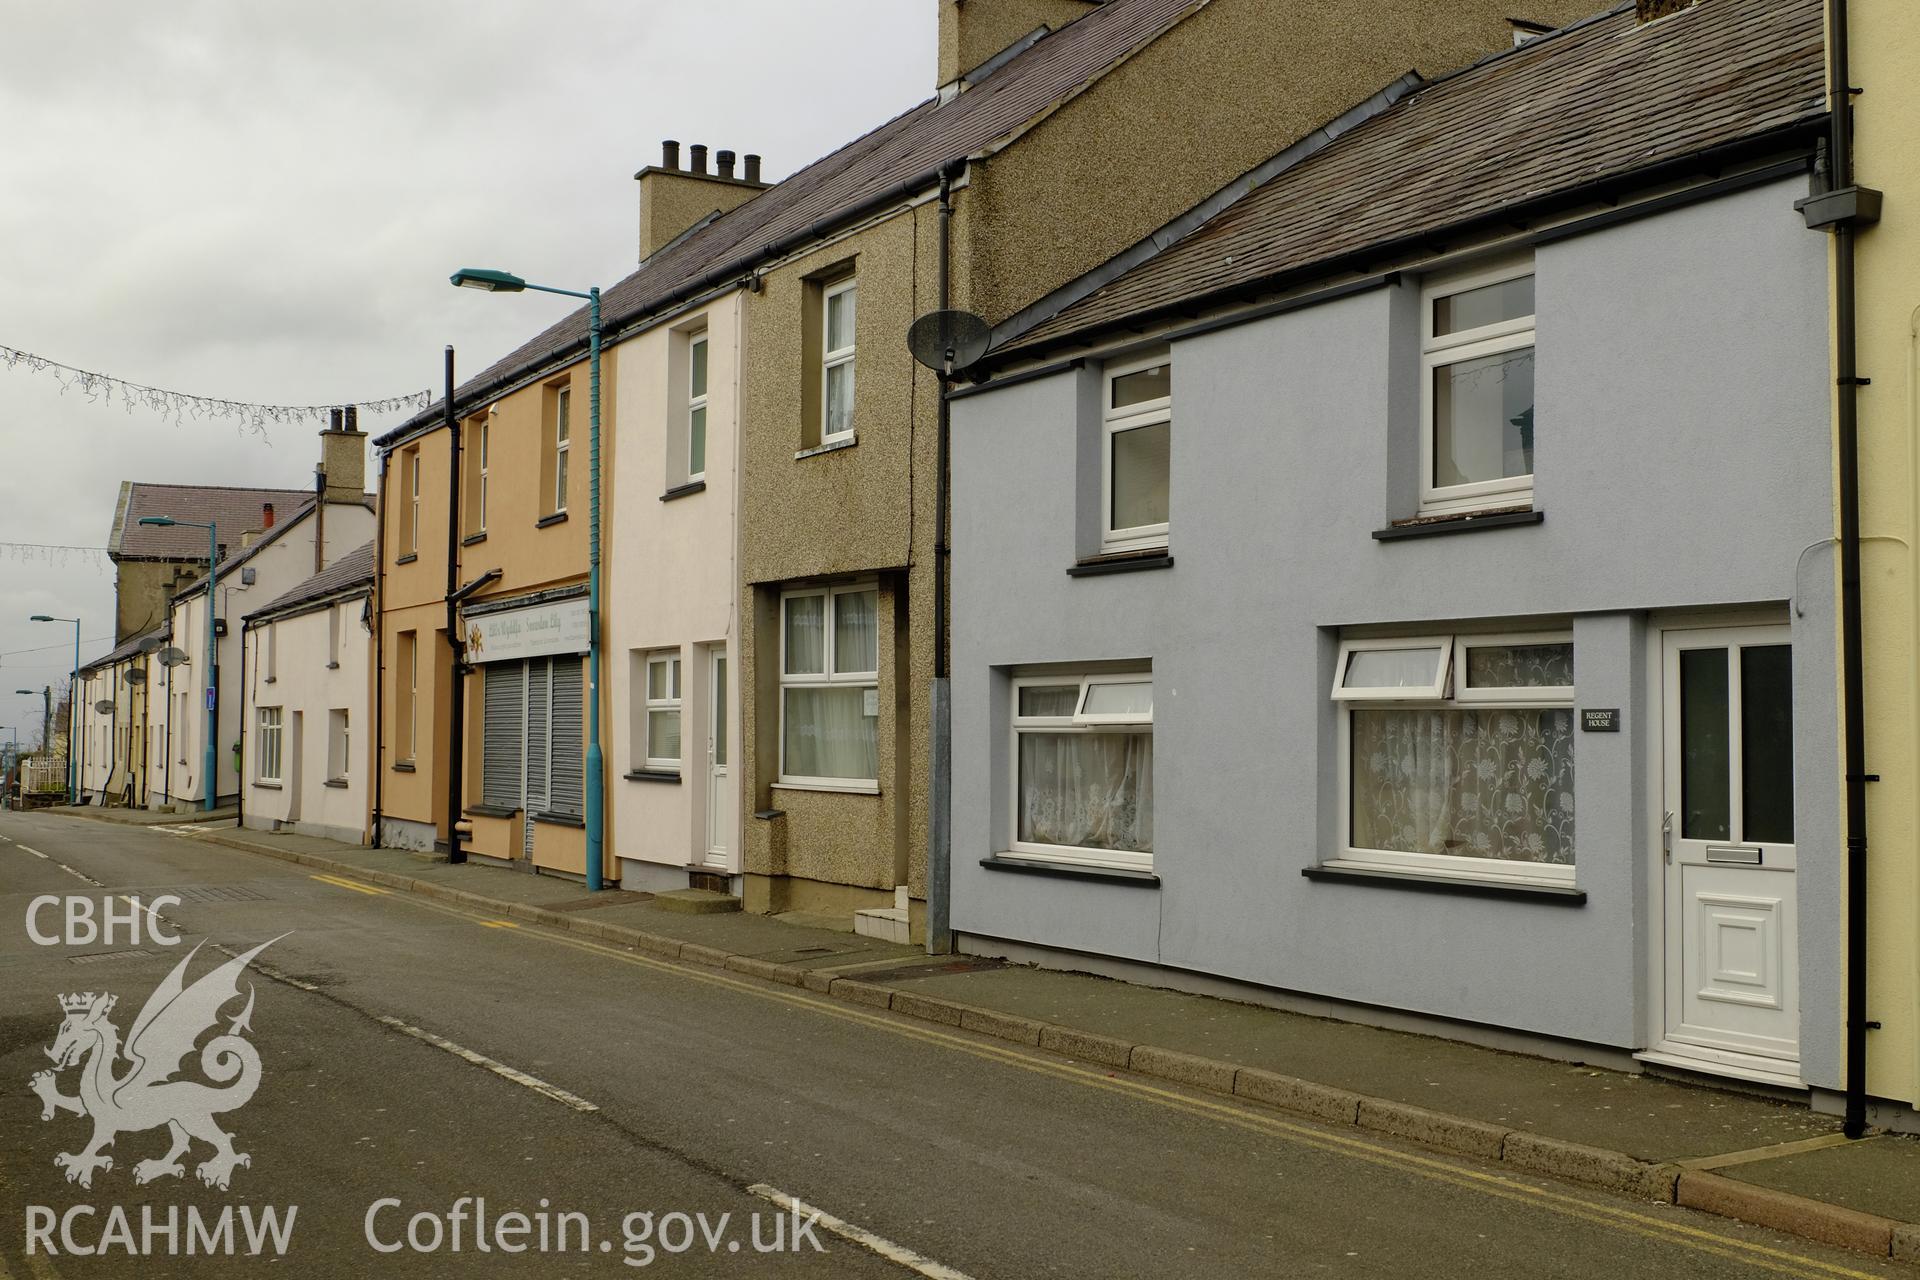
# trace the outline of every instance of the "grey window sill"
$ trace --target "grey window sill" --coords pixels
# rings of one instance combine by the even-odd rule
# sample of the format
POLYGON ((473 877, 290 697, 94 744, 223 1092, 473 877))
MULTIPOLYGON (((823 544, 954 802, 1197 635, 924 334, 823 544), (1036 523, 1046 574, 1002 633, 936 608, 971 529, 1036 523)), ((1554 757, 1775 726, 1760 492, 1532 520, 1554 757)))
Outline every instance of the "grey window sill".
POLYGON ((395 772, 401 772, 412 773, 416 771, 415 763, 411 760, 404 760, 394 762, 391 767, 395 772))
POLYGON ((565 511, 559 511, 543 517, 536 521, 535 528, 540 529, 547 528, 567 521, 569 514, 565 511))
POLYGON ((1379 542, 1454 534, 1496 528, 1537 525, 1543 522, 1544 514, 1540 509, 1519 511, 1504 511, 1432 518, 1393 525, 1387 528, 1373 531, 1371 536, 1379 542))
POLYGON ((468 535, 462 539, 461 544, 464 547, 476 545, 486 541, 487 533, 483 530, 478 532, 468 535))
POLYGON ((794 455, 795 461, 854 447, 858 443, 857 436, 841 439, 798 451, 794 455))
POLYGON ((279 782, 265 781, 257 780, 251 785, 256 788, 260 789, 283 790, 283 784, 279 782))
POLYGON ((277 682, 277 677, 270 675, 264 677, 263 683, 272 684, 277 682))
POLYGON ((666 502, 704 492, 707 486, 704 478, 683 484, 671 487, 659 497, 661 502, 666 502))
POLYGON ((349 785, 349 781, 344 778, 330 778, 324 781, 323 785, 331 788, 346 789, 349 785))
POLYGON ((532 815, 535 822, 550 825, 556 825, 583 829, 585 825, 584 818, 559 813, 545 812, 532 815))
POLYGON ((1314 865, 1302 869, 1302 875, 1313 882, 1372 886, 1418 892, 1529 901, 1550 905, 1577 907, 1586 905, 1587 893, 1571 885, 1537 885, 1461 879, 1408 872, 1314 865))
POLYGON ((1072 577, 1080 577, 1173 568, 1174 558, 1163 550, 1144 553, 1126 553, 1096 556, 1079 560, 1065 571, 1072 577))
POLYGON ((754 811, 752 816, 757 820, 768 821, 782 819, 787 815, 784 809, 773 808, 754 811))
POLYGON ((682 776, 679 772, 653 769, 632 770, 624 774, 625 779, 631 781, 676 784, 682 783, 682 776))
POLYGON ((481 804, 470 804, 463 807, 467 815, 495 818, 512 818, 520 811, 516 808, 512 807, 481 804))
POLYGON ((396 558, 395 565, 401 565, 413 563, 419 558, 416 552, 410 552, 396 558))
POLYGON ((326 665, 326 669, 331 670, 338 670, 341 664, 337 661, 329 661, 326 665))
POLYGON ((980 866, 995 871, 1045 876, 1157 889, 1162 882, 1155 873, 1083 866, 1039 860, 1024 859, 1013 855, 999 855, 980 859, 980 866))

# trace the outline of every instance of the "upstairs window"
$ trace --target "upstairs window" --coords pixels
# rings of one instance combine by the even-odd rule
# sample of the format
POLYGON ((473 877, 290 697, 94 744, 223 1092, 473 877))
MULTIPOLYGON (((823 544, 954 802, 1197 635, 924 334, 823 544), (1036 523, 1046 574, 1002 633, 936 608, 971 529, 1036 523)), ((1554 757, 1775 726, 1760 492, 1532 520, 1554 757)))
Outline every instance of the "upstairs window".
POLYGON ((552 513, 561 513, 567 511, 571 424, 571 386, 561 385, 556 389, 554 397, 554 432, 552 513))
POLYGON ((484 535, 487 529, 487 512, 490 415, 482 415, 472 419, 466 425, 463 461, 465 467, 464 514, 465 535, 469 537, 484 535))
POLYGON ((1423 444, 1421 514, 1443 514, 1531 504, 1534 466, 1535 283, 1530 263, 1433 281, 1423 290, 1422 395, 1423 444))
POLYGON ((703 480, 706 464, 707 432, 708 357, 709 347, 707 335, 703 333, 693 337, 688 346, 687 483, 703 480))
POLYGON ((820 444, 852 439, 854 435, 854 394, 857 300, 857 282, 851 278, 822 290, 822 407, 820 444))
POLYGON ((415 446, 402 452, 402 485, 406 506, 401 532, 402 536, 401 555, 416 555, 419 549, 421 477, 419 447, 415 446))
POLYGON ((1171 410, 1171 365, 1165 352, 1108 368, 1103 379, 1102 422, 1102 551, 1117 552, 1166 546, 1168 542, 1171 410))

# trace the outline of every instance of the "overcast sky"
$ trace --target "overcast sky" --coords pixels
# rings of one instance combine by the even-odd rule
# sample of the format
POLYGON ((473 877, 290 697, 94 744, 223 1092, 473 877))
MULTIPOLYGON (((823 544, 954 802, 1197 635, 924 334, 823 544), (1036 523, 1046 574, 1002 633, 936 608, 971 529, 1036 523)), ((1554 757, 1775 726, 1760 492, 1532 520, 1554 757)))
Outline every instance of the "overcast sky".
MULTIPOLYGON (((0 0, 0 120, 0 344, 140 383, 236 400, 304 404, 380 398, 439 386, 443 345, 454 344, 463 375, 480 369, 566 312, 565 300, 453 290, 445 281, 454 267, 485 264, 568 287, 615 283, 636 264, 636 169, 657 161, 662 137, 761 154, 777 179, 930 94, 935 73, 935 0, 459 0, 332 0, 320 5, 228 0, 89 0, 85 4, 0 0)), ((104 547, 119 480, 307 487, 319 452, 312 425, 281 426, 262 438, 222 422, 169 423, 147 412, 94 404, 37 373, 0 368, 0 541, 104 547)), ((26 622, 33 612, 82 617, 85 660, 111 647, 112 571, 103 554, 81 552, 50 563, 0 545, 0 727, 38 725, 39 705, 12 692, 65 678, 72 630, 26 622)), ((362 420, 375 434, 399 418, 362 420)))

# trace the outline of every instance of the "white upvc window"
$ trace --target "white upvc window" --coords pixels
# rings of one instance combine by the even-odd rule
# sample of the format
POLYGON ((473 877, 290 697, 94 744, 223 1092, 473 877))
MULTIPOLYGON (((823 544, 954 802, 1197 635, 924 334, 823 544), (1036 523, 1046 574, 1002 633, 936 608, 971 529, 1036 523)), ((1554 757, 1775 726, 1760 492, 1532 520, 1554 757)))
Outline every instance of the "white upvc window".
POLYGON ((554 490, 552 512, 556 514, 567 510, 571 423, 570 418, 571 386, 561 386, 556 391, 555 400, 554 449, 554 490))
POLYGON ((480 419, 476 431, 477 474, 475 504, 472 520, 472 533, 483 534, 487 531, 487 513, 489 478, 490 429, 491 416, 494 411, 490 410, 488 415, 480 419))
POLYGON ((1429 281, 1422 292, 1422 431, 1421 514, 1444 514, 1531 504, 1533 491, 1534 455, 1535 296, 1533 265, 1530 260, 1429 281))
POLYGON ((646 664, 645 721, 645 765, 650 769, 677 770, 681 767, 682 679, 682 663, 679 651, 662 651, 648 656, 646 664))
POLYGON ((856 280, 849 278, 822 291, 822 406, 820 443, 825 444, 851 439, 854 435, 854 414, 857 289, 856 280))
POLYGON ((1102 381, 1102 551, 1116 552, 1165 546, 1168 542, 1171 414, 1171 362, 1166 352, 1109 366, 1102 381))
POLYGON ((706 466, 709 340, 705 332, 692 337, 688 347, 687 479, 689 483, 703 479, 706 466))
POLYGON ((402 454, 409 504, 403 554, 415 554, 419 551, 420 523, 421 460, 418 445, 402 454))
POLYGON ((278 783, 282 781, 283 734, 283 709, 279 707, 260 707, 258 713, 257 780, 264 783, 278 783))
POLYGON ((878 594, 875 586, 869 584, 793 591, 783 597, 781 627, 781 783, 794 785, 869 790, 877 788, 878 660, 878 594))
POLYGON ((350 710, 336 707, 329 712, 328 759, 328 780, 338 782, 345 782, 349 776, 351 752, 350 710))
POLYGON ((1100 869, 1152 871, 1153 750, 1151 673, 1022 677, 1012 681, 1010 855, 1100 869))
POLYGON ((1341 848, 1330 865, 1472 880, 1562 885, 1574 881, 1574 653, 1571 635, 1563 631, 1353 640, 1340 645, 1331 695, 1339 707, 1339 787, 1343 798, 1341 848))

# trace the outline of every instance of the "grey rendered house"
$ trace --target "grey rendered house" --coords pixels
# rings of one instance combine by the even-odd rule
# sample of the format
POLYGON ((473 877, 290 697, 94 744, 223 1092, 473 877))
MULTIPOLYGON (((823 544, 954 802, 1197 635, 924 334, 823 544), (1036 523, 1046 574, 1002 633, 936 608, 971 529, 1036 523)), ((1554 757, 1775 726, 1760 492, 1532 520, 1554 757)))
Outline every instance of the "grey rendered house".
POLYGON ((1287 152, 1190 217, 999 328, 992 353, 953 396, 953 925, 962 950, 1068 965, 1627 1066, 1639 1061, 1817 1093, 1840 1085, 1841 879, 1824 242, 1799 217, 1825 112, 1819 0, 1706 0, 1656 21, 1626 6, 1405 92, 1310 153, 1287 152))

